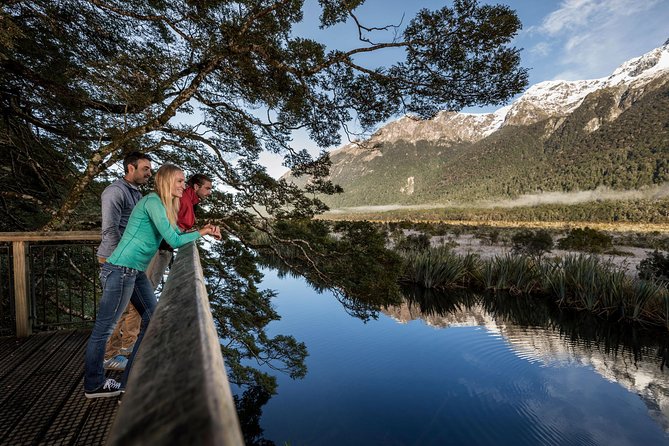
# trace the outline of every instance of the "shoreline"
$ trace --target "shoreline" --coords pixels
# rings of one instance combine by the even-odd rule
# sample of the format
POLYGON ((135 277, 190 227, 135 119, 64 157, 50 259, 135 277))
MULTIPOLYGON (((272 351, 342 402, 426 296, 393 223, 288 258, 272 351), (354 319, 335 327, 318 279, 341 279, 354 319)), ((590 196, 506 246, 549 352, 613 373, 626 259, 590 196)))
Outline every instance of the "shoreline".
POLYGON ((628 222, 600 222, 578 221, 523 221, 501 220, 466 220, 432 219, 387 218, 377 215, 362 215, 343 214, 339 217, 326 213, 316 218, 331 221, 356 221, 363 220, 378 223, 397 223, 407 221, 413 223, 438 224, 453 226, 477 227, 482 226, 495 228, 552 229, 565 230, 588 227, 599 230, 613 232, 624 233, 628 232, 647 233, 657 232, 669 234, 669 222, 663 223, 628 222))

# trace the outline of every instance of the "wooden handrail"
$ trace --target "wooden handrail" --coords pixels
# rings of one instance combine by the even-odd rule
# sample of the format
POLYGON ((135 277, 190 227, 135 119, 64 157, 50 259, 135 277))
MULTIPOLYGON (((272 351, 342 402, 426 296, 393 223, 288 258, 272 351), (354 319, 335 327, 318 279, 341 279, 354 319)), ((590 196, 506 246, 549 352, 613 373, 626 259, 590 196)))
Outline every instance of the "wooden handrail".
POLYGON ((244 444, 222 356, 220 343, 211 312, 197 247, 191 243, 179 249, 158 303, 133 364, 124 398, 111 430, 108 445, 214 445, 235 446, 244 444))
POLYGON ((97 241, 101 240, 101 234, 99 230, 95 231, 65 231, 43 232, 0 232, 0 242, 37 241, 97 241))
POLYGON ((65 231, 43 232, 0 232, 0 242, 12 242, 14 289, 15 324, 17 337, 25 337, 31 334, 32 328, 29 320, 30 316, 30 272, 27 259, 27 242, 62 241, 101 241, 101 232, 97 231, 65 231))

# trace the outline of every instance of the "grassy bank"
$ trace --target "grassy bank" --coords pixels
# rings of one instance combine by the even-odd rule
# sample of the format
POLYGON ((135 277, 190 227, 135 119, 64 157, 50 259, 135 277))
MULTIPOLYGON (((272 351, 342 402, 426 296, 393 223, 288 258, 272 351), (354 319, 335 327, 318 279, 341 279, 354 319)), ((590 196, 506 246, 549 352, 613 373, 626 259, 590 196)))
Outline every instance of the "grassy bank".
POLYGON ((549 298, 559 306, 583 310, 608 319, 636 323, 669 327, 669 291, 664 283, 630 277, 621 269, 594 256, 581 254, 556 259, 515 255, 498 256, 488 259, 481 259, 475 255, 456 255, 447 247, 431 247, 426 249, 400 251, 403 261, 403 271, 401 281, 430 289, 444 289, 466 287, 478 290, 506 291, 512 294, 526 294, 549 298))

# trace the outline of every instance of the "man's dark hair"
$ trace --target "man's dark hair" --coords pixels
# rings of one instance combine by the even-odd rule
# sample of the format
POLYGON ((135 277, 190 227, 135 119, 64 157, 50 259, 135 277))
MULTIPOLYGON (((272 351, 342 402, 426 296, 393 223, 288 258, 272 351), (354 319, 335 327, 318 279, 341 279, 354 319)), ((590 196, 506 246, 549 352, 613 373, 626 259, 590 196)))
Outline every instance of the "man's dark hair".
POLYGON ((136 169, 138 166, 138 160, 143 159, 150 161, 152 161, 151 157, 148 155, 137 151, 133 151, 125 156, 124 161, 123 159, 124 172, 128 174, 128 165, 133 165, 136 169))
POLYGON ((188 179, 187 183, 190 187, 194 187, 195 183, 201 186, 206 182, 210 182, 211 184, 212 180, 208 176, 200 173, 196 174, 195 174, 188 179))

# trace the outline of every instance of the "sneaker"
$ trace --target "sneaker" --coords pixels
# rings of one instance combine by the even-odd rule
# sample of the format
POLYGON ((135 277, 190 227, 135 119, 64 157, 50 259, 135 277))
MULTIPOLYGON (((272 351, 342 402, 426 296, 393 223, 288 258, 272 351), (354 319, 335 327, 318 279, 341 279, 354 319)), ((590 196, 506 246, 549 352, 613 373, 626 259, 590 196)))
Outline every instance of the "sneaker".
POLYGON ((99 398, 114 397, 120 395, 122 391, 121 388, 121 384, 113 379, 107 379, 103 385, 99 388, 94 391, 90 392, 85 392, 86 398, 99 398))
POLYGON ((109 370, 120 371, 124 371, 126 367, 128 360, 125 356, 119 355, 116 356, 104 361, 103 365, 104 369, 109 370))

